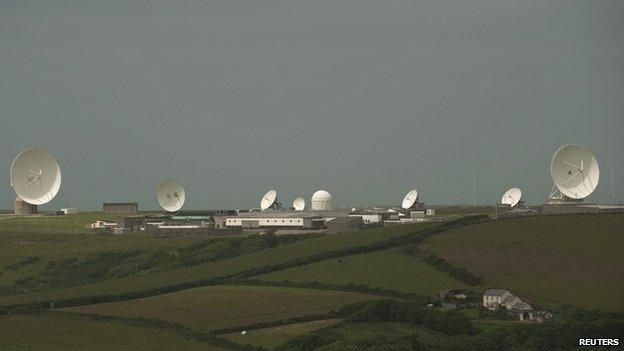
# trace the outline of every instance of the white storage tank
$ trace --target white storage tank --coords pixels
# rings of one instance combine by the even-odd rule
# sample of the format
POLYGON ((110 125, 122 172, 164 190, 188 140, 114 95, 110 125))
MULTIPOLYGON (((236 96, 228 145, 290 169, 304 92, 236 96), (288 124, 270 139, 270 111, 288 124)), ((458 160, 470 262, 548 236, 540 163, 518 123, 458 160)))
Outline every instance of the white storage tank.
POLYGON ((332 210, 332 198, 330 193, 324 190, 317 190, 313 195, 311 199, 311 206, 312 210, 323 211, 332 210))

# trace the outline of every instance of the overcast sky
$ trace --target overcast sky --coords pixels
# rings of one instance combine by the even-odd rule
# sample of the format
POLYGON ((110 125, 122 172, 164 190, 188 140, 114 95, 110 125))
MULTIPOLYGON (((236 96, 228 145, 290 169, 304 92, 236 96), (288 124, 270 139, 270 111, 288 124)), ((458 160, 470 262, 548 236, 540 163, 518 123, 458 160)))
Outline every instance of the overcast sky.
POLYGON ((561 145, 573 142, 585 145, 595 153, 601 168, 600 184, 591 200, 609 202, 611 198, 611 165, 615 167, 617 197, 624 196, 624 1, 567 1, 261 0, 159 1, 110 0, 0 1, 0 207, 10 208, 15 195, 9 184, 10 163, 20 150, 34 145, 48 149, 58 159, 64 175, 60 192, 48 207, 99 208, 104 201, 138 201, 143 209, 157 208, 154 187, 167 176, 181 180, 188 192, 186 209, 256 207, 263 192, 274 187, 285 204, 300 195, 308 199, 318 187, 332 192, 336 205, 399 204, 405 192, 415 186, 426 203, 472 203, 472 169, 477 173, 477 203, 498 202, 506 187, 519 186, 530 203, 543 201, 551 185, 549 165, 553 152, 561 145))

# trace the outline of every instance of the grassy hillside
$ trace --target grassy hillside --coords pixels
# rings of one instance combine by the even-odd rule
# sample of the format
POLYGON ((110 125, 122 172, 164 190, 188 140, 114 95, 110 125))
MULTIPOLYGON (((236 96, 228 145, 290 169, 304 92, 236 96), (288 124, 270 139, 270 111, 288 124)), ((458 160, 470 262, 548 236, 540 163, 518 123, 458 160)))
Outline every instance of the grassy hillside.
POLYGON ((326 320, 322 320, 289 324, 287 325, 278 326, 255 330, 246 331, 246 335, 243 335, 239 332, 222 335, 223 337, 240 344, 251 344, 255 346, 259 346, 268 348, 272 348, 281 344, 286 340, 309 333, 318 329, 331 326, 339 322, 339 319, 330 319, 326 320))
POLYGON ((455 288, 469 288, 465 284, 454 279, 445 273, 439 271, 427 264, 399 250, 395 249, 357 255, 324 261, 254 277, 259 280, 278 281, 286 280, 294 282, 318 282, 335 285, 360 284, 396 290, 403 292, 410 292, 426 296, 432 295, 444 289, 455 288))
POLYGON ((415 224, 410 225, 371 229, 339 234, 327 235, 316 237, 291 244, 209 263, 159 272, 136 275, 116 279, 112 278, 105 281, 49 291, 6 296, 0 296, 0 306, 44 300, 56 300, 84 296, 97 295, 120 294, 162 287, 192 281, 209 279, 234 274, 264 266, 287 262, 330 251, 361 245, 365 245, 423 230, 435 226, 434 224, 415 224))
POLYGON ((58 316, 47 314, 43 315, 0 315, 0 350, 23 351, 37 350, 42 351, 61 351, 74 350, 107 351, 111 350, 122 351, 150 350, 157 351, 182 350, 195 351, 216 351, 223 350, 210 345, 190 340, 153 329, 119 324, 112 322, 95 321, 89 318, 80 317, 58 316))
POLYGON ((378 297, 363 294, 320 290, 255 286, 212 286, 186 290, 174 293, 129 301, 76 307, 65 309, 74 312, 130 317, 158 318, 170 322, 178 323, 197 330, 210 330, 241 326, 302 316, 325 313, 348 304, 378 297))
POLYGON ((585 308, 623 312, 624 308, 621 298, 624 294, 624 215, 569 215, 565 216, 542 216, 490 222, 452 230, 431 237, 419 247, 422 251, 433 253, 448 260, 451 264, 465 268, 485 278, 486 286, 505 288, 534 297, 540 303, 547 304, 549 299, 585 308))

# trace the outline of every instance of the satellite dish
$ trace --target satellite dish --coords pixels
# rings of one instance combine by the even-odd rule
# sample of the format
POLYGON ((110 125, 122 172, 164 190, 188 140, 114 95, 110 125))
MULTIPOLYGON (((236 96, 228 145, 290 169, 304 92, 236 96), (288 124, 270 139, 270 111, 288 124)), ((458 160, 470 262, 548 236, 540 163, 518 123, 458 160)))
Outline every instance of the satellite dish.
POLYGON ((47 150, 36 148, 30 148, 21 152, 15 159, 12 164, 10 174, 10 183, 17 195, 26 202, 32 205, 42 205, 52 200, 59 191, 61 183, 61 174, 59 165, 51 154, 47 150))
POLYGON ((177 181, 173 179, 165 179, 157 188, 156 192, 158 201, 160 206, 167 212, 175 212, 181 209, 185 202, 185 190, 183 186, 177 181))
POLYGON ((271 189, 262 197, 261 202, 261 210, 266 210, 275 206, 277 198, 277 193, 275 190, 271 189))
POLYGON ((301 211, 305 209, 305 202, 304 198, 300 197, 297 198, 293 200, 293 208, 297 211, 301 211))
POLYGON ((520 200, 522 195, 522 191, 518 188, 512 188, 508 190, 507 190, 503 196, 500 203, 505 204, 514 207, 518 204, 520 200))
POLYGON ((600 173, 597 161, 593 154, 586 148, 577 144, 568 144, 563 146, 555 153, 551 162, 551 176, 555 185, 563 196, 572 199, 583 199, 590 195, 596 188, 598 184, 600 173))
POLYGON ((411 208, 414 205, 418 198, 418 191, 415 189, 411 189, 405 196, 402 202, 402 203, 401 207, 406 210, 411 208))

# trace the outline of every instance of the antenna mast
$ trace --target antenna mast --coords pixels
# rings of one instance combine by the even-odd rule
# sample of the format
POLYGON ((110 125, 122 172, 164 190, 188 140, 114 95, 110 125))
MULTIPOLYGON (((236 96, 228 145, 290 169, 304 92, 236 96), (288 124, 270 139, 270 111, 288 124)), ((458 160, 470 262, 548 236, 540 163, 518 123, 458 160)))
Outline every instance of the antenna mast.
POLYGON ((473 170, 473 209, 477 208, 476 207, 476 172, 477 171, 473 170))
POLYGON ((612 205, 615 205, 615 197, 614 180, 614 167, 612 163, 611 172, 611 189, 612 205))

